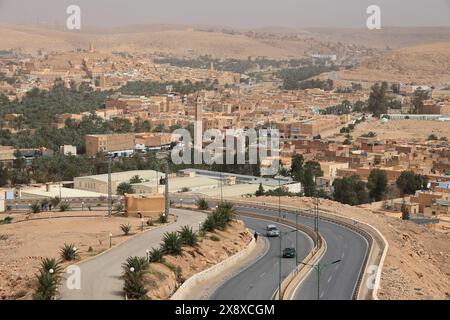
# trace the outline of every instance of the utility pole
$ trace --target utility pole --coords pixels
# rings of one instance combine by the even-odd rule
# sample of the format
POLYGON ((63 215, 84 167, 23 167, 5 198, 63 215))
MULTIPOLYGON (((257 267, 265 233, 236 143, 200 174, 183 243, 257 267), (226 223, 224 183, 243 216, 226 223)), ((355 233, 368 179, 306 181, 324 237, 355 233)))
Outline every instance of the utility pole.
POLYGON ((168 175, 169 167, 168 160, 166 157, 165 161, 164 166, 165 164, 165 214, 167 218, 169 214, 169 188, 168 175))
POLYGON ((297 211, 296 216, 296 239, 295 254, 296 266, 298 266, 298 217, 299 213, 297 211))
POLYGON ((221 171, 220 174, 220 185, 221 199, 221 203, 223 203, 223 176, 221 171))
POLYGON ((279 289, 278 287, 279 298, 280 302, 282 299, 282 295, 281 288, 282 280, 281 282, 282 274, 281 270, 282 268, 282 233, 280 230, 279 243, 279 289))
POLYGON ((319 235, 319 199, 318 197, 314 197, 314 209, 315 213, 314 224, 314 231, 316 232, 317 238, 319 235))
POLYGON ((281 187, 280 176, 278 172, 278 199, 279 201, 278 205, 279 217, 281 220, 281 187))
POLYGON ((112 215, 112 190, 111 173, 112 155, 108 155, 108 216, 111 217, 112 215))
POLYGON ((306 266, 308 266, 312 268, 314 268, 317 273, 317 300, 320 300, 320 278, 322 270, 328 267, 329 266, 333 265, 342 261, 341 258, 330 263, 321 265, 319 261, 316 265, 314 265, 301 262, 300 263, 306 266))

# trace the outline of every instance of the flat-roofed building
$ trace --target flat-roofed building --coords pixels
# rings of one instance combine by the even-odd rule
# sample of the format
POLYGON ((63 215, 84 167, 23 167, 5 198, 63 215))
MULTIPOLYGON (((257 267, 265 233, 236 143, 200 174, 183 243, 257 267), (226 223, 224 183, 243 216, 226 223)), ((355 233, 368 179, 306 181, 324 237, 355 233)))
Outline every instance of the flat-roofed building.
POLYGON ((134 150, 135 144, 135 139, 134 134, 130 133, 124 134, 105 134, 87 135, 85 136, 86 150, 86 155, 95 155, 100 152, 107 153, 116 153, 129 152, 134 150))

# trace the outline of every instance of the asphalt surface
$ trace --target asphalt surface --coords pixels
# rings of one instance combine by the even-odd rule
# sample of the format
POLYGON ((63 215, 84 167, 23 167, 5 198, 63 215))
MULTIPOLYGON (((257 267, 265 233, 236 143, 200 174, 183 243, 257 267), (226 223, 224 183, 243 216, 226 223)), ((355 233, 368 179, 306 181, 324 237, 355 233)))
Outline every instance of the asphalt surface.
MULTIPOLYGON (((270 246, 266 254, 254 263, 220 286, 211 296, 211 300, 270 300, 279 285, 280 238, 276 237, 267 238, 270 246)), ((258 232, 261 237, 265 236, 265 229, 268 224, 275 224, 283 234, 281 238, 282 240, 282 250, 286 247, 295 247, 296 243, 295 229, 269 221, 240 216, 239 218, 244 221, 248 228, 258 232)), ((305 233, 298 231, 298 258, 300 262, 313 248, 313 242, 305 233)), ((295 266, 295 258, 281 258, 281 280, 291 273, 295 266)))
MULTIPOLYGON (((340 262, 324 268, 320 276, 319 298, 322 300, 348 300, 352 299, 368 249, 368 242, 360 235, 342 226, 323 220, 319 220, 319 231, 324 238, 327 244, 327 250, 320 262, 323 265, 327 265, 336 260, 341 260, 340 262)), ((297 289, 294 295, 295 300, 312 300, 317 299, 317 273, 314 268, 297 289)), ((251 208, 236 205, 235 207, 238 211, 251 212, 273 216, 278 216, 278 210, 274 209, 265 209, 251 208)), ((313 227, 314 221, 312 217, 307 217, 299 216, 298 220, 299 224, 313 227)), ((282 211, 282 215, 287 219, 295 221, 295 214, 282 211)), ((240 288, 236 288, 235 294, 238 294, 240 288)), ((249 276, 251 276, 247 270, 243 270, 249 276)))
POLYGON ((125 242, 88 261, 77 264, 81 270, 81 289, 67 289, 66 280, 69 275, 65 273, 60 288, 61 299, 66 300, 78 300, 82 299, 93 300, 116 300, 123 299, 123 291, 122 293, 123 282, 120 278, 122 271, 121 265, 129 256, 146 256, 146 250, 154 247, 158 247, 161 242, 163 234, 167 232, 179 230, 181 226, 188 225, 192 226, 194 230, 198 230, 199 222, 205 220, 206 214, 187 210, 171 209, 171 212, 178 216, 177 221, 166 226, 159 227, 136 236, 125 242))

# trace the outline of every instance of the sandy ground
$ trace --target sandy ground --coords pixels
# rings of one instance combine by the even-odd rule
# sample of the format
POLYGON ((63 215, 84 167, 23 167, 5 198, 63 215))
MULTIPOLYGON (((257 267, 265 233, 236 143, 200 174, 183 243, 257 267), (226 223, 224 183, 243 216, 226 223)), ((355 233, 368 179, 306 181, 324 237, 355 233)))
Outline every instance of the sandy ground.
POLYGON ((435 134, 438 138, 445 137, 450 141, 450 126, 449 122, 417 120, 392 120, 382 124, 379 120, 371 119, 356 126, 355 130, 350 135, 355 139, 359 137, 363 134, 372 131, 376 133, 378 139, 396 139, 400 142, 415 141, 422 142, 426 140, 430 134, 435 134))
MULTIPOLYGON (((90 211, 81 212, 72 211, 64 213, 59 212, 32 214, 27 220, 28 214, 13 214, 13 223, 5 225, 0 225, 0 299, 6 299, 31 298, 34 276, 37 272, 41 259, 45 257, 59 258, 59 251, 61 246, 73 243, 77 248, 81 259, 91 257, 109 248, 109 234, 113 233, 112 242, 113 246, 118 244, 130 238, 134 234, 141 231, 141 222, 139 218, 116 217, 108 218, 105 212, 96 212, 90 211), (129 236, 124 236, 119 225, 128 223, 133 227, 129 236), (92 247, 90 253, 88 247, 92 247)), ((145 225, 145 230, 152 228, 145 225)))
POLYGON ((197 247, 185 247, 180 256, 165 255, 165 263, 151 263, 149 271, 145 276, 146 285, 149 290, 147 295, 151 299, 166 299, 171 296, 182 282, 193 275, 202 271, 218 263, 235 254, 246 247, 253 237, 247 230, 242 221, 234 221, 223 231, 217 230, 202 237, 197 247), (179 266, 181 269, 181 278, 177 278, 176 274, 167 265, 179 266), (212 240, 211 237, 216 240, 212 240))
MULTIPOLYGON (((330 200, 320 199, 320 207, 326 210, 330 210, 345 216, 361 220, 374 226, 383 234, 389 243, 389 249, 382 272, 381 287, 379 294, 379 299, 392 299, 396 300, 413 299, 450 299, 450 234, 448 230, 435 230, 443 226, 430 227, 422 226, 409 221, 404 221, 400 219, 363 208, 344 205, 330 200)), ((285 198, 281 201, 285 205, 295 206, 301 209, 308 209, 313 207, 311 199, 306 197, 298 198, 285 198)), ((253 197, 245 200, 259 202, 269 202, 278 203, 278 198, 272 197, 253 197)))

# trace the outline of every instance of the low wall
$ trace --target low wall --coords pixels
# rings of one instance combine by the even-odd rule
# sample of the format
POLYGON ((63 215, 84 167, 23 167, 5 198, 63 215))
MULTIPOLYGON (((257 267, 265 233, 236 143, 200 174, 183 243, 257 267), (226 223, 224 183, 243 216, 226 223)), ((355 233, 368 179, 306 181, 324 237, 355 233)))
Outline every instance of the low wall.
POLYGON ((198 282, 207 281, 221 274, 225 270, 236 263, 238 261, 243 259, 251 253, 256 246, 256 242, 253 236, 252 239, 247 246, 247 247, 217 264, 201 272, 194 275, 185 281, 170 298, 170 300, 188 300, 190 291, 200 283, 198 282))

